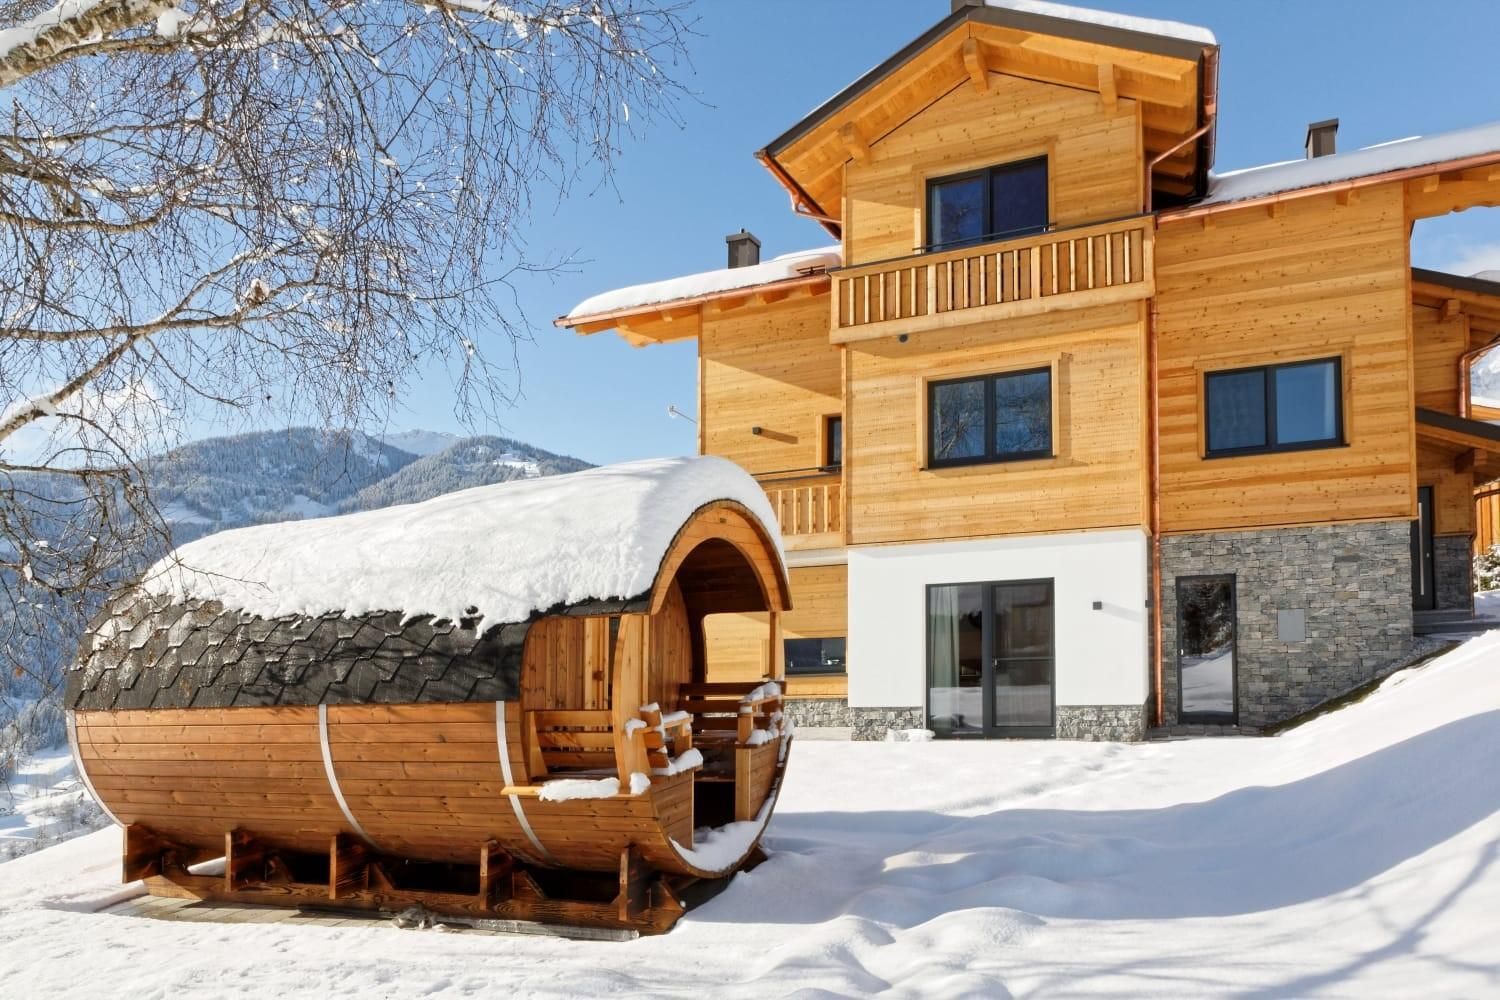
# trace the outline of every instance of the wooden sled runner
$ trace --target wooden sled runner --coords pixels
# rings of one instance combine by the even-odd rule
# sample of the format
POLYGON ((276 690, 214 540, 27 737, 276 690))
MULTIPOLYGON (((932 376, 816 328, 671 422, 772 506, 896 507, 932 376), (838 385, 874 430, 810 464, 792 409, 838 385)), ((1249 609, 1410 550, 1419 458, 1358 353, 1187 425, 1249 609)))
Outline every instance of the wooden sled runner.
MULTIPOLYGON (((703 620, 708 614, 767 611, 774 646, 780 613, 790 606, 786 575, 768 513, 722 495, 706 497, 659 547, 649 591, 563 603, 499 624, 441 620, 401 610, 350 616, 338 611, 271 618, 188 594, 128 593, 97 620, 68 683, 69 731, 80 774, 124 832, 123 878, 144 880, 153 894, 255 903, 397 911, 416 905, 438 914, 661 932, 670 929, 695 895, 755 860, 780 787, 791 739, 776 683, 715 683, 704 659, 703 620), (223 874, 195 874, 189 868, 220 857, 223 874)), ((548 485, 548 481, 488 487, 503 504, 506 490, 548 485)), ((683 488, 670 468, 650 489, 683 488)))

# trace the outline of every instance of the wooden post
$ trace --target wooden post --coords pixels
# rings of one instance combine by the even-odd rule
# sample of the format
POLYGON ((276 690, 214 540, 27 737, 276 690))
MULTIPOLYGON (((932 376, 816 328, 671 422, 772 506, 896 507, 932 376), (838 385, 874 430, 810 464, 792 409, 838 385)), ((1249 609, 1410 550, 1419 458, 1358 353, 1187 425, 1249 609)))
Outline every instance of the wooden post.
POLYGON ((782 640, 781 619, 780 611, 772 611, 768 613, 769 623, 769 659, 767 673, 769 677, 779 682, 783 680, 785 675, 785 667, 784 644, 782 640))
POLYGON ((501 889, 510 887, 511 881, 507 878, 514 864, 513 858, 502 850, 496 841, 490 839, 480 849, 478 897, 482 906, 488 908, 493 906, 501 889))
POLYGON ((639 711, 644 701, 646 662, 649 646, 649 618, 644 614, 621 616, 615 660, 616 664, 611 712, 615 743, 618 776, 622 789, 628 789, 632 773, 649 773, 643 733, 627 735, 626 729, 628 721, 640 718, 639 711))
POLYGON ((620 853, 619 866, 619 892, 616 898, 618 918, 622 923, 631 921, 647 908, 650 871, 642 864, 633 847, 627 847, 620 853))
POLYGON ((234 891, 251 882, 264 880, 268 852, 264 844, 257 841, 246 831, 237 829, 225 834, 225 856, 224 887, 226 891, 234 891))
MULTIPOLYGON (((752 771, 755 748, 740 745, 735 749, 735 821, 746 821, 755 819, 755 804, 753 800, 752 771)), ((742 721, 747 717, 741 714, 742 721)))
POLYGON ((330 840, 328 897, 332 901, 357 889, 367 889, 369 884, 368 873, 369 851, 365 844, 345 834, 335 834, 330 840))

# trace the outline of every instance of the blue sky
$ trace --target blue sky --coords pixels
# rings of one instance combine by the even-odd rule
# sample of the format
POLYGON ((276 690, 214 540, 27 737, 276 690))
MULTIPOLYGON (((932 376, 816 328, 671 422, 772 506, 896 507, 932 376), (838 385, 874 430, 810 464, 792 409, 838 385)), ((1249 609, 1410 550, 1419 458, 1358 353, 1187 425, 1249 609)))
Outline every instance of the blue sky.
MULTIPOLYGON (((949 0, 700 0, 692 70, 683 74, 699 101, 684 103, 685 127, 658 124, 622 153, 613 190, 580 188, 563 204, 541 199, 528 231, 533 255, 576 252, 584 261, 576 272, 522 285, 522 301, 536 333, 519 351, 521 398, 494 426, 475 427, 597 462, 692 452, 697 438, 693 424, 666 416, 668 403, 695 412, 695 351, 692 342, 633 350, 610 333, 582 338, 549 322, 585 296, 608 288, 724 266, 724 235, 745 226, 761 237, 765 256, 827 243, 822 229, 791 214, 786 196, 751 154, 811 109, 947 14, 949 0)), ((1223 51, 1216 169, 1227 170, 1301 156, 1305 124, 1331 116, 1341 118, 1340 149, 1500 120, 1500 91, 1493 68, 1500 9, 1492 0, 1263 0, 1213 3, 1182 0, 1108 0, 1108 10, 1200 23, 1216 31, 1223 51)), ((1414 240, 1414 263, 1442 268, 1500 267, 1500 210, 1478 210, 1419 224, 1414 240)), ((453 418, 450 386, 442 372, 427 372, 390 426, 465 431, 453 418)))

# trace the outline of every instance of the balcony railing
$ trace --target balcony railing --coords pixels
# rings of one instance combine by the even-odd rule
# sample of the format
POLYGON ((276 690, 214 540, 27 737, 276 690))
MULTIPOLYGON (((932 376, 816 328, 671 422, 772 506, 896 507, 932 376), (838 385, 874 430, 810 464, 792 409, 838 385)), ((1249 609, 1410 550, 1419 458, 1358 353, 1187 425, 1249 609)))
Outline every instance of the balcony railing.
POLYGON ((774 473, 759 477, 780 525, 784 545, 788 550, 839 546, 843 544, 842 479, 840 472, 819 470, 795 470, 789 473, 774 473))
POLYGON ((1043 312, 1145 298, 1153 294, 1154 223, 1151 216, 1138 217, 850 267, 832 272, 833 342, 840 343, 1043 312))

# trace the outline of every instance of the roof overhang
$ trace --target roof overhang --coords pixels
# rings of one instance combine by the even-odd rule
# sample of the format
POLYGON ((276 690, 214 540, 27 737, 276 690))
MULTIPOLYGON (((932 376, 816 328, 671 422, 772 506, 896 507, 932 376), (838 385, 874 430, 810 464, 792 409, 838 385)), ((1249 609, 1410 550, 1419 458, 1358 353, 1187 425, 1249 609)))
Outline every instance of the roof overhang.
POLYGON ((1087 90, 1102 89, 1101 67, 1109 67, 1118 96, 1143 103, 1147 158, 1170 154, 1158 163, 1152 181, 1164 197, 1186 199, 1203 195, 1214 156, 1218 45, 1030 11, 971 4, 962 6, 820 106, 755 154, 791 196, 795 211, 820 221, 833 235, 840 235, 838 167, 847 159, 839 130, 849 124, 863 125, 862 138, 872 143, 976 72, 995 72, 1087 90))
POLYGON ((554 321, 554 327, 574 330, 581 335, 589 335, 613 329, 628 343, 637 347, 698 337, 701 333, 703 314, 717 315, 753 305, 771 305, 785 300, 816 296, 828 292, 832 280, 826 271, 812 274, 617 310, 584 315, 558 317, 554 321))
POLYGON ((1458 452, 1455 467, 1473 470, 1475 482, 1486 482, 1500 477, 1500 425, 1461 417, 1425 408, 1417 407, 1416 412, 1416 430, 1418 438, 1431 443, 1439 443, 1458 452))
POLYGON ((1470 336, 1469 350, 1481 350, 1493 345, 1500 330, 1500 282, 1420 268, 1412 268, 1412 298, 1414 305, 1444 310, 1445 314, 1462 315, 1468 318, 1470 336))

